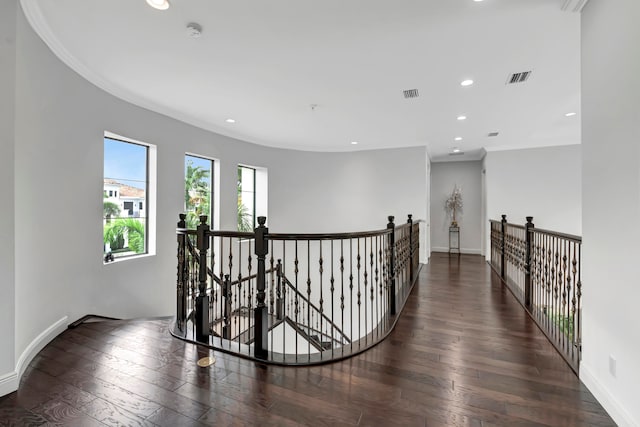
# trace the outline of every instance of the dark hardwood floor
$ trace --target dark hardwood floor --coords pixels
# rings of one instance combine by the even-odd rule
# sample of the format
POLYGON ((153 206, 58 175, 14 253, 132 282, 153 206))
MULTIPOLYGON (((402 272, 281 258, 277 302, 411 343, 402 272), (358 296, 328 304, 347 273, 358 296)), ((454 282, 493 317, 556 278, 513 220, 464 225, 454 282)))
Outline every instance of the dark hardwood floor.
POLYGON ((181 342, 167 334, 169 320, 111 321, 84 324, 59 336, 40 353, 29 366, 16 393, 0 398, 0 425, 52 425, 77 426, 130 425, 188 426, 193 425, 241 425, 279 426, 300 425, 445 426, 605 426, 616 425, 586 389, 480 257, 433 254, 430 265, 423 268, 419 280, 393 333, 376 348, 346 361, 315 367, 290 368, 266 366, 181 342), (213 354, 218 362, 207 369, 196 366, 197 359, 213 354))

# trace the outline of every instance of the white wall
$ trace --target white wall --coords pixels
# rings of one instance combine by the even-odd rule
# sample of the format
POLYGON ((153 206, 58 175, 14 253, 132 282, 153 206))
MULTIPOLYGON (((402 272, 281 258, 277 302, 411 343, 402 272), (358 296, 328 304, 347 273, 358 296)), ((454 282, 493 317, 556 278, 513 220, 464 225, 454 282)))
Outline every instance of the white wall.
POLYGON ((236 166, 241 163, 267 168, 269 176, 268 224, 273 231, 341 231, 385 228, 387 214, 397 215, 399 222, 406 222, 406 213, 413 213, 415 219, 426 218, 426 156, 424 148, 351 153, 311 153, 266 148, 214 134, 132 105, 103 92, 80 77, 58 60, 35 34, 21 13, 17 21, 15 161, 15 218, 16 242, 15 291, 16 361, 39 336, 53 325, 46 338, 66 324, 88 313, 125 318, 174 314, 176 223, 183 206, 184 156, 187 152, 220 160, 220 228, 236 229, 236 166), (102 264, 103 147, 104 130, 155 145, 157 149, 157 255, 102 264))
POLYGON ((620 426, 640 426, 640 409, 638 394, 640 379, 640 332, 638 316, 638 302, 640 298, 638 263, 640 256, 640 228, 636 225, 640 214, 640 72, 640 3, 636 0, 589 1, 582 13, 582 39, 583 229, 583 359, 581 367, 581 378, 620 426), (609 355, 617 359, 617 373, 615 377, 609 373, 609 355))
POLYGON ((407 214, 413 214, 415 219, 426 219, 425 148, 419 147, 393 150, 378 150, 344 153, 319 153, 283 151, 273 159, 273 167, 269 167, 269 182, 270 186, 269 209, 270 214, 269 227, 273 232, 336 232, 381 229, 386 227, 388 215, 394 215, 396 224, 407 222, 407 214))
MULTIPOLYGON (((488 152, 484 158, 487 220, 500 220, 502 214, 506 214, 509 222, 524 225, 526 216, 534 216, 533 223, 537 227, 571 234, 580 235, 582 231, 582 205, 581 172, 582 149, 578 145, 504 151, 488 152)), ((486 254, 490 255, 489 236, 485 232, 485 241, 487 245, 486 254)))
POLYGON ((431 206, 430 210, 431 222, 431 250, 449 252, 449 227, 451 223, 451 219, 444 207, 445 200, 451 195, 455 184, 462 188, 463 207, 462 212, 456 212, 456 218, 460 228, 460 244, 462 253, 481 254, 482 197, 481 180, 481 161, 469 161, 467 162, 452 162, 432 163, 431 168, 431 206))
POLYGON ((15 44, 17 0, 0 1, 0 192, 2 199, 0 206, 0 336, 2 343, 0 347, 0 395, 4 394, 5 388, 14 382, 13 373, 15 364, 14 357, 14 314, 15 292, 14 247, 14 156, 14 122, 15 116, 14 99, 16 52, 15 44))

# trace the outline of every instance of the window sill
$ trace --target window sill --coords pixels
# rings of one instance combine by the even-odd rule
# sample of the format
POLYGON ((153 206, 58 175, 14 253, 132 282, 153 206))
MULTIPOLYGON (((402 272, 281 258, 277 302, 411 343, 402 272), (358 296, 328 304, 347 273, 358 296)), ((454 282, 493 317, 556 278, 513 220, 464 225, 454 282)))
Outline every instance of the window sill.
POLYGON ((123 262, 145 258, 155 256, 155 254, 147 253, 144 254, 134 255, 123 257, 116 258, 112 261, 105 262, 104 259, 104 254, 103 257, 103 265, 107 266, 108 265, 117 264, 123 262))

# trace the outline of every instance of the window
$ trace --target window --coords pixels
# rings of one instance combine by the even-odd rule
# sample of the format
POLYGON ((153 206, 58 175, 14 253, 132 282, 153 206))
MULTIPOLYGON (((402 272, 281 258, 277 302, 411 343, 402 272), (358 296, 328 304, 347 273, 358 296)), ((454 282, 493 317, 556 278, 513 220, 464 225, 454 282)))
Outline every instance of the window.
POLYGON ((238 192, 238 214, 237 223, 239 231, 253 231, 256 226, 256 169, 244 166, 238 166, 237 190, 238 192))
POLYGON ((213 208, 212 210, 213 201, 212 197, 214 160, 187 154, 185 157, 185 203, 184 207, 187 218, 187 228, 196 228, 200 222, 199 215, 207 215, 208 218, 207 223, 213 226, 214 222, 212 216, 213 208))
POLYGON ((149 160, 151 147, 143 144, 128 142, 105 136, 104 141, 104 192, 109 194, 109 198, 104 200, 103 235, 104 247, 104 261, 110 261, 116 258, 149 253, 149 220, 147 213, 141 207, 148 206, 149 186, 149 160))

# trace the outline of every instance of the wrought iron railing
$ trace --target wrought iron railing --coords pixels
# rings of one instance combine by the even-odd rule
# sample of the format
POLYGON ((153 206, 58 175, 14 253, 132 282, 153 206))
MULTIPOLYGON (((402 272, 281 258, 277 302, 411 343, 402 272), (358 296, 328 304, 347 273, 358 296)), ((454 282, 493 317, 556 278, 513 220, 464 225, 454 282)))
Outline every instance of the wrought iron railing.
POLYGON ((266 217, 259 218, 259 226, 253 233, 210 230, 203 216, 197 230, 185 229, 184 215, 180 215, 178 230, 177 314, 173 334, 179 337, 242 356, 280 364, 314 364, 340 359, 359 353, 381 341, 390 331, 411 290, 419 268, 419 223, 413 221, 410 214, 407 223, 396 226, 391 216, 386 228, 370 232, 322 234, 292 234, 270 233, 265 225, 266 217))
POLYGON ((518 300, 527 310, 544 333, 577 374, 581 358, 582 298, 581 264, 581 237, 552 231, 535 228, 532 222, 533 217, 526 217, 527 222, 524 226, 507 223, 506 215, 502 215, 502 221, 491 220, 491 265, 518 300))

